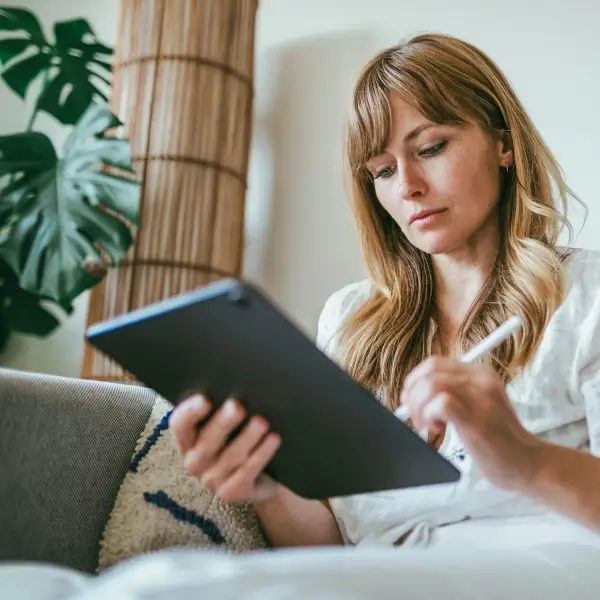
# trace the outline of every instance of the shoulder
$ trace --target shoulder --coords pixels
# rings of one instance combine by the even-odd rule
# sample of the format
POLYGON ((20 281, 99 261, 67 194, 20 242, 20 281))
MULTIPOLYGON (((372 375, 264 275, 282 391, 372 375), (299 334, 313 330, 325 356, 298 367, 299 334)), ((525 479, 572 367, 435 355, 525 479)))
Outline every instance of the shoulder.
POLYGON ((600 364, 600 251, 577 249, 570 251, 563 261, 563 265, 567 288, 564 303, 559 309, 554 330, 555 335, 550 337, 554 342, 554 353, 568 356, 565 362, 570 362, 580 378, 596 377, 600 364))
POLYGON ((597 356, 600 350, 600 252, 591 250, 577 249, 567 249, 562 262, 566 286, 564 300, 549 323, 548 340, 552 347, 548 349, 555 354, 568 352, 576 363, 586 362, 593 356, 597 356))
POLYGON ((566 301, 570 301, 583 306, 587 306, 591 302, 596 304, 600 290, 600 252, 594 250, 578 249, 565 249, 564 252, 563 267, 567 291, 566 301))
POLYGON ((600 274, 599 270, 600 264, 600 251, 576 248, 560 248, 559 250, 564 257, 563 261, 563 265, 568 278, 576 280, 583 275, 591 275, 597 285, 600 281, 600 274))
POLYGON ((331 294, 326 300, 319 316, 317 330, 317 344, 323 351, 333 342, 336 335, 345 320, 353 314, 369 297, 374 289, 371 281, 367 279, 363 279, 346 285, 331 294))

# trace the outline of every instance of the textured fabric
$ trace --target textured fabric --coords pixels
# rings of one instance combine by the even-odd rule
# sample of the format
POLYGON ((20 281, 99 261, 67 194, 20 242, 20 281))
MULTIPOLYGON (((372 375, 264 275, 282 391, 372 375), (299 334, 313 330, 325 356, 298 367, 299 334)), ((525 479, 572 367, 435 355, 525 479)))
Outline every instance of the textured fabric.
POLYGON ((55 563, 91 573, 97 568, 99 542, 138 437, 151 412, 155 394, 142 387, 129 385, 102 383, 4 370, 0 370, 0 559, 40 561, 55 563))
MULTIPOLYGON (((549 323, 535 357, 522 376, 507 387, 507 392, 521 421, 529 430, 550 442, 600 453, 600 253, 582 250, 572 252, 564 263, 568 289, 566 298, 549 323)), ((550 528, 557 517, 548 513, 543 506, 522 495, 502 491, 492 486, 482 475, 466 451, 454 427, 450 423, 439 451, 463 473, 458 483, 330 499, 330 504, 348 542, 354 544, 392 545, 403 537, 405 546, 427 546, 436 543, 438 528, 469 519, 537 515, 545 515, 550 528)), ((331 296, 326 303, 319 320, 317 345, 339 362, 341 349, 336 334, 341 323, 359 307, 371 293, 372 287, 367 280, 346 286, 331 296)))
POLYGON ((198 548, 210 548, 230 553, 236 553, 267 548, 256 513, 248 504, 225 504, 203 487, 200 481, 185 474, 182 459, 177 450, 174 438, 168 428, 168 419, 172 408, 163 398, 157 398, 151 414, 137 442, 128 471, 121 486, 102 539, 99 560, 99 571, 115 564, 138 555, 165 548, 191 546, 198 548))
POLYGON ((538 537, 534 522, 516 529, 500 524, 471 523, 473 531, 464 523, 458 537, 428 549, 352 548, 345 547, 299 548, 233 556, 214 551, 184 548, 164 550, 123 563, 93 578, 77 576, 71 571, 43 568, 38 565, 14 567, 0 564, 0 586, 2 600, 17 598, 31 600, 357 600, 427 600, 442 597, 459 600, 597 600, 600 586, 600 546, 567 536, 567 540, 558 542, 538 537), (508 546, 500 548, 484 545, 493 529, 499 529, 508 546), (528 544, 518 543, 522 535, 527 536, 528 544))
POLYGON ((480 549, 476 543, 486 534, 479 535, 468 535, 429 549, 351 548, 346 547, 300 548, 230 557, 210 551, 185 549, 167 550, 136 559, 100 576, 91 583, 88 594, 76 597, 82 600, 124 599, 149 600, 419 600, 441 598, 458 600, 598 600, 600 547, 581 541, 548 542, 521 544, 514 540, 509 550, 488 547, 480 549))

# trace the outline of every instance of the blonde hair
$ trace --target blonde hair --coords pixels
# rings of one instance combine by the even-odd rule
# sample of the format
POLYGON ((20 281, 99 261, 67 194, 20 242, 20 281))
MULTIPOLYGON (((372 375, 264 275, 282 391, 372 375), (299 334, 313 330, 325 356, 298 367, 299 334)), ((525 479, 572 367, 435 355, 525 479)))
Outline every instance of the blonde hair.
POLYGON ((490 355, 490 362, 507 382, 531 360, 550 318, 563 300, 565 284, 562 269, 563 256, 555 245, 563 226, 573 233, 566 216, 568 196, 574 196, 564 181, 562 171, 500 69, 481 50, 459 39, 439 34, 425 34, 381 52, 364 67, 355 87, 347 125, 345 159, 352 209, 357 224, 362 254, 375 290, 366 301, 343 325, 338 335, 343 347, 342 365, 357 380, 372 391, 385 390, 389 408, 396 408, 405 375, 431 353, 436 325, 433 269, 430 256, 410 244, 396 223, 381 206, 375 194, 372 177, 365 166, 369 159, 383 151, 390 136, 389 92, 394 91, 432 122, 448 124, 475 123, 493 135, 510 133, 515 165, 504 177, 500 209, 501 242, 493 274, 481 290, 459 331, 462 350, 475 344, 511 315, 520 315, 524 324, 521 334, 510 339, 490 355))

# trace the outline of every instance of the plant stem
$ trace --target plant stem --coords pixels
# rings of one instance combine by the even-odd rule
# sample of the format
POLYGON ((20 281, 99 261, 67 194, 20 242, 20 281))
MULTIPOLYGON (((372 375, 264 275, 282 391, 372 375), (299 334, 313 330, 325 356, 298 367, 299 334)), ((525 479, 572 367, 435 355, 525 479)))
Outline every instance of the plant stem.
POLYGON ((49 66, 44 72, 40 91, 36 100, 32 111, 29 117, 26 127, 25 131, 28 132, 32 131, 33 125, 39 111, 39 104, 40 100, 44 93, 48 84, 50 70, 49 66))
POLYGON ((34 122, 38 112, 38 102, 36 101, 34 108, 29 117, 26 127, 25 131, 28 132, 32 130, 34 122))

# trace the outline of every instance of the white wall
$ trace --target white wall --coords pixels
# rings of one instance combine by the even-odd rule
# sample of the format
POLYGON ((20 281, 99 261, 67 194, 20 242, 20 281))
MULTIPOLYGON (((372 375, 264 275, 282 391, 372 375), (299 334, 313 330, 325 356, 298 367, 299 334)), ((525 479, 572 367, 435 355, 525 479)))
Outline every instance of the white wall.
MULTIPOLYGON (((417 32, 432 30, 459 35, 485 49, 507 73, 540 130, 562 164, 571 186, 589 206, 589 218, 577 242, 584 247, 600 249, 600 236, 594 234, 600 227, 600 207, 595 188, 600 124, 596 114, 600 92, 600 40, 596 31, 600 18, 600 5, 586 0, 532 0, 526 3, 519 0, 429 0, 424 3, 399 0, 261 0, 257 44, 255 122, 248 207, 246 275, 264 286, 309 334, 314 334, 317 315, 328 293, 363 274, 340 180, 340 131, 350 85, 361 64, 379 49, 417 32)), ((78 313, 53 337, 45 341, 27 340, 14 345, 13 352, 0 362, 22 368, 73 375, 79 375, 86 299, 82 299, 78 313)), ((81 2, 32 0, 20 4, 32 7, 49 23, 56 19, 85 15, 99 34, 110 44, 115 41, 118 0, 85 5, 81 2)), ((10 110, 0 112, 0 131, 13 127, 20 108, 0 86, 0 102, 10 110)))

